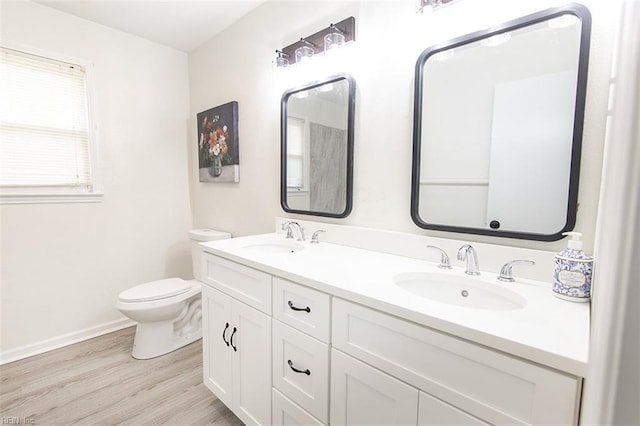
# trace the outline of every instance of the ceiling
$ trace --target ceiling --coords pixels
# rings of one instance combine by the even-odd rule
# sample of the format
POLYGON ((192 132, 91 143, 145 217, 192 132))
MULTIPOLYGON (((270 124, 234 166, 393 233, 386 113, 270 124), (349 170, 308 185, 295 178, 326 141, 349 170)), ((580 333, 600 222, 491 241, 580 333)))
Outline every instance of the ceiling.
POLYGON ((113 28, 186 52, 193 50, 241 18, 267 0, 171 0, 167 1, 145 0, 35 0, 37 3, 113 28))

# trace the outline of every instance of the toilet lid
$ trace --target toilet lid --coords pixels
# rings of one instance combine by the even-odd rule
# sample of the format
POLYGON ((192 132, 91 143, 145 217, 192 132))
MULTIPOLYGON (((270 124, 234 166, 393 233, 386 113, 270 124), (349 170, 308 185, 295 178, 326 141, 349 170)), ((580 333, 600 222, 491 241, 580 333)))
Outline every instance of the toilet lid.
POLYGON ((136 286, 124 291, 119 296, 119 300, 126 302, 131 302, 148 301, 171 297, 187 292, 192 287, 189 283, 179 278, 168 278, 170 279, 165 279, 146 283, 136 286))

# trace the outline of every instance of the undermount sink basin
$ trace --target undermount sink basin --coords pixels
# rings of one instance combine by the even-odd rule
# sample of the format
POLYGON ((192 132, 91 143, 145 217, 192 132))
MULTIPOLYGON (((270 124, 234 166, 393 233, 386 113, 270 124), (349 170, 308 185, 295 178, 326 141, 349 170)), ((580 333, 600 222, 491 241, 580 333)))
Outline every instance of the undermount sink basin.
POLYGON ((513 291, 489 284, 471 276, 467 277, 437 273, 422 272, 418 273, 406 273, 395 276, 393 280, 395 285, 415 295, 443 303, 472 309, 495 310, 515 310, 524 308, 527 304, 526 299, 513 291))
POLYGON ((304 245, 296 242, 290 241, 268 241, 244 246, 244 248, 254 251, 266 253, 293 253, 304 249, 304 245))

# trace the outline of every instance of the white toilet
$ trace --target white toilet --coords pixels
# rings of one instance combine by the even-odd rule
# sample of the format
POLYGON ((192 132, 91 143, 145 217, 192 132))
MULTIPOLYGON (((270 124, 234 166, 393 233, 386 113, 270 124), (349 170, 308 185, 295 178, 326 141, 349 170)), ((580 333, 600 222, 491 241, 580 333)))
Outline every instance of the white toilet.
POLYGON ((133 346, 132 356, 137 359, 148 359, 163 355, 200 339, 202 335, 201 318, 201 255, 203 250, 199 244, 201 242, 230 238, 229 233, 206 229, 190 230, 189 235, 192 241, 192 259, 193 271, 195 279, 187 281, 180 278, 171 278, 150 282, 133 287, 120 293, 116 307, 120 312, 138 323, 133 346))

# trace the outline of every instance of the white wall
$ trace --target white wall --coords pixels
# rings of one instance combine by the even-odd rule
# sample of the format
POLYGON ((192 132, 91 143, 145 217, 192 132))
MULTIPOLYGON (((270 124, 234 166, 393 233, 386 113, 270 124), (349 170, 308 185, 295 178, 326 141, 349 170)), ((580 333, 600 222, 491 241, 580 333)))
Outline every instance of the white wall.
POLYGON ((29 2, 2 2, 2 41, 93 62, 93 111, 98 127, 99 169, 103 182, 104 198, 102 203, 2 205, 2 275, 2 358, 35 349, 40 344, 56 344, 60 337, 71 339, 118 324, 124 318, 114 307, 119 291, 143 282, 173 276, 191 277, 189 244, 187 234, 191 223, 188 194, 186 143, 188 108, 188 79, 186 54, 29 2))
MULTIPOLYGON (((548 243, 420 230, 410 219, 410 192, 414 67, 419 54, 432 45, 567 1, 539 0, 535 1, 487 0, 482 2, 462 1, 432 14, 415 14, 414 1, 288 2, 271 0, 267 2, 215 38, 189 54, 191 117, 189 144, 190 189, 194 224, 227 230, 237 236, 273 230, 273 217, 285 215, 279 204, 279 113, 280 97, 287 84, 276 87, 272 73, 274 51, 346 17, 355 16, 357 28, 356 41, 340 70, 354 75, 357 85, 353 211, 348 218, 340 220, 294 215, 289 217, 392 230, 404 232, 556 251, 564 247, 565 241, 548 243), (240 184, 213 184, 196 182, 195 117, 197 112, 236 99, 239 105, 240 184)), ((586 0, 582 2, 591 10, 593 22, 578 215, 576 229, 584 233, 585 247, 590 251, 593 246, 605 129, 612 48, 617 16, 615 4, 586 0)))

